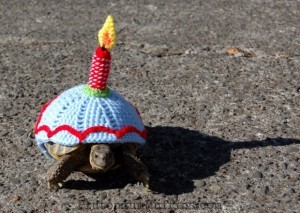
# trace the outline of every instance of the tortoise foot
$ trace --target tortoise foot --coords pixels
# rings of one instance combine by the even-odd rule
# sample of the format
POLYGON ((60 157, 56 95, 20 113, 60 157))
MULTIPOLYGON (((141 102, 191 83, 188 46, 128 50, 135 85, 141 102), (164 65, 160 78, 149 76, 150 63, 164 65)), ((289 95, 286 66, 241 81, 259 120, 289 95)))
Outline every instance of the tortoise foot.
POLYGON ((147 172, 147 175, 143 176, 143 181, 142 181, 146 191, 147 192, 151 191, 150 188, 149 184, 150 178, 149 174, 147 172))
POLYGON ((61 187, 62 189, 63 183, 55 183, 48 181, 47 185, 48 187, 48 189, 52 190, 56 190, 56 191, 60 189, 61 187))
POLYGON ((57 190, 61 188, 65 179, 75 170, 78 164, 75 159, 72 156, 68 155, 64 155, 66 156, 62 156, 53 166, 52 165, 48 171, 48 188, 57 190))
POLYGON ((150 175, 147 168, 140 159, 128 153, 124 152, 123 152, 121 156, 121 164, 127 173, 132 177, 137 180, 142 182, 145 187, 147 191, 149 191, 149 187, 150 175))

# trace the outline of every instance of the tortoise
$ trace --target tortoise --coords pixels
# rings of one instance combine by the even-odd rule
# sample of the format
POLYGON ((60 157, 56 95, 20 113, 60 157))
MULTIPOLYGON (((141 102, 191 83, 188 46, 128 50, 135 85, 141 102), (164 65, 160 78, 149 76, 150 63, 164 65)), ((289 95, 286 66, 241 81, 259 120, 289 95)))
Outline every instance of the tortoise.
POLYGON ((112 170, 122 166, 125 171, 136 180, 143 182, 144 186, 149 190, 149 174, 146 166, 135 156, 137 146, 135 143, 113 144, 88 144, 81 146, 80 145, 74 146, 65 146, 51 142, 47 142, 45 146, 51 156, 58 160, 48 171, 48 189, 59 189, 63 185, 63 181, 75 170, 85 173, 103 173, 109 170, 112 170))
POLYGON ((119 94, 111 89, 109 95, 104 98, 89 96, 84 93, 84 89, 85 85, 79 85, 65 91, 43 106, 38 118, 34 131, 37 144, 45 155, 58 161, 48 170, 48 188, 52 189, 56 189, 62 186, 63 181, 75 170, 87 173, 101 173, 106 172, 121 166, 130 175, 137 180, 142 182, 148 189, 149 185, 149 174, 147 168, 136 156, 136 151, 139 146, 144 145, 147 132, 143 124, 140 116, 136 108, 119 94))
POLYGON ((121 165, 134 179, 142 181, 147 188, 149 187, 149 174, 147 168, 136 156, 136 151, 138 147, 145 144, 147 132, 137 109, 121 95, 107 86, 106 85, 110 68, 111 56, 109 51, 113 46, 115 42, 115 34, 113 18, 109 15, 103 27, 99 32, 99 38, 100 46, 97 47, 94 53, 90 70, 89 83, 76 86, 65 91, 43 106, 34 128, 35 137, 37 144, 46 156, 58 160, 48 171, 48 188, 59 188, 65 179, 75 170, 87 173, 102 173, 116 168, 121 165))

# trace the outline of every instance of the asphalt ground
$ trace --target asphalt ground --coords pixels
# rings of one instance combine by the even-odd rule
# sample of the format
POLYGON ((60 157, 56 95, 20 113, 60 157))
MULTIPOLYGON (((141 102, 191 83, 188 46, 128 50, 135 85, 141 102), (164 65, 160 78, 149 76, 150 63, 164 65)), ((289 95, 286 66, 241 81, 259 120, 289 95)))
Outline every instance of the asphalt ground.
POLYGON ((0 84, 0 212, 7 212, 231 212, 299 212, 300 206, 300 73, 300 1, 294 1, 157 1, 45 1, 1 1, 0 6, 0 84), (143 187, 120 170, 104 175, 88 176, 81 173, 74 173, 68 179, 63 189, 56 191, 47 190, 46 171, 54 162, 44 157, 35 142, 32 127, 43 104, 64 90, 87 81, 92 54, 97 45, 97 33, 109 13, 115 17, 117 34, 117 44, 112 51, 113 58, 109 83, 110 87, 119 92, 137 107, 149 132, 146 146, 139 150, 139 155, 148 167, 151 174, 150 192, 146 192, 143 187))

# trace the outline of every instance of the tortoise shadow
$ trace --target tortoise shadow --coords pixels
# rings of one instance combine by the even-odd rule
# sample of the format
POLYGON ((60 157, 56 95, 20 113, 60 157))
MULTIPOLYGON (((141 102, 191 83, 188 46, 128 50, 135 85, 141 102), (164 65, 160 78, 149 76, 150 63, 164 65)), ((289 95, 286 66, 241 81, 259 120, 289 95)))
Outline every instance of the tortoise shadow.
MULTIPOLYGON (((230 142, 217 137, 204 134, 198 131, 186 129, 181 127, 167 127, 157 126, 155 127, 147 127, 148 131, 147 143, 138 153, 141 159, 147 166, 151 175, 150 187, 153 192, 162 193, 169 195, 177 195, 191 192, 195 189, 193 180, 206 178, 215 174, 222 166, 230 161, 231 151, 235 149, 247 149, 259 147, 274 146, 284 146, 292 144, 300 144, 300 140, 296 139, 280 138, 269 138, 259 141, 230 142)), ((67 181, 64 187, 72 189, 85 190, 89 189, 94 190, 100 190, 116 188, 123 188, 129 183, 137 182, 128 177, 123 171, 118 170, 105 174, 88 175, 95 181, 87 181, 71 180, 67 181)))
POLYGON ((177 195, 194 191, 194 180, 207 178, 218 172, 221 166, 229 162, 231 157, 231 151, 235 149, 249 149, 258 147, 275 146, 284 146, 292 144, 300 144, 300 140, 296 139, 280 138, 269 138, 259 141, 255 140, 251 141, 236 142, 226 141, 217 137, 204 134, 198 131, 186 129, 181 127, 165 127, 157 126, 157 127, 148 127, 148 142, 140 154, 141 158, 148 166, 151 177, 151 190, 157 192, 169 195, 177 195))
POLYGON ((66 181, 63 187, 68 189, 85 190, 98 190, 117 189, 121 189, 125 187, 129 183, 133 184, 137 181, 135 181, 129 177, 128 177, 126 173, 120 169, 116 169, 116 170, 103 174, 84 174, 94 180, 90 181, 80 180, 70 180, 66 181))

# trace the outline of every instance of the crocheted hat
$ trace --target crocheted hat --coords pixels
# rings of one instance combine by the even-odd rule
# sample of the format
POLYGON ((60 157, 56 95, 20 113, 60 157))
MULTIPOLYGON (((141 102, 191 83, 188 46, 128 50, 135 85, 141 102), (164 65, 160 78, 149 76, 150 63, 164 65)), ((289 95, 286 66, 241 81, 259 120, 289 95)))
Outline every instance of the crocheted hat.
POLYGON ((91 143, 121 143, 132 142, 144 145, 146 136, 146 131, 140 116, 136 108, 129 102, 119 94, 111 89, 106 85, 110 69, 111 56, 109 51, 114 45, 116 41, 113 17, 109 15, 104 25, 98 34, 100 46, 95 49, 90 70, 89 83, 84 85, 79 85, 65 91, 43 106, 34 129, 35 138, 37 143, 45 155, 50 157, 43 143, 52 142, 57 143, 62 145, 73 146, 80 144, 91 143))

